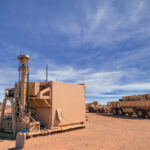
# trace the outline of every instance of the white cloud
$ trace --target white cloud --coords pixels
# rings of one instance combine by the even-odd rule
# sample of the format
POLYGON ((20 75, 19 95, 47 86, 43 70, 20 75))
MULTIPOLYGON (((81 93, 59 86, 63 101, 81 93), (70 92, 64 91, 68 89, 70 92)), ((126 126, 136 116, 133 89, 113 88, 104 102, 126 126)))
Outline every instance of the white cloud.
MULTIPOLYGON (((125 71, 122 70, 118 71, 110 71, 104 72, 97 70, 96 71, 90 68, 88 69, 76 69, 70 66, 65 66, 61 65, 61 66, 51 63, 49 63, 49 75, 49 80, 55 81, 57 77, 59 79, 58 80, 63 82, 80 83, 84 83, 88 85, 86 92, 87 100, 88 101, 93 100, 94 97, 98 100, 103 103, 108 101, 115 100, 119 99, 121 97, 129 94, 131 95, 137 93, 141 94, 145 92, 146 91, 150 91, 150 82, 146 82, 142 80, 137 80, 138 76, 144 75, 140 70, 136 69, 129 69, 125 71), (120 94, 120 91, 123 91, 123 94, 120 94), (108 94, 108 93, 112 93, 113 94, 108 94)), ((7 67, 7 71, 3 68, 0 69, 0 83, 1 99, 2 101, 3 94, 5 88, 13 87, 15 82, 18 80, 18 74, 17 69, 7 67)), ((41 81, 45 80, 45 70, 43 69, 37 68, 33 68, 31 69, 30 70, 30 80, 33 81, 41 81)))
MULTIPOLYGON (((81 77, 85 74, 89 72, 88 70, 75 70, 71 67, 67 66, 69 67, 65 67, 57 69, 59 67, 57 66, 58 67, 51 69, 53 70, 49 70, 49 79, 54 80, 56 80, 56 78, 61 81, 67 81, 74 80, 81 77)), ((33 80, 34 79, 45 80, 45 70, 39 70, 41 69, 37 70, 36 74, 31 75, 31 79, 33 80)))
POLYGON ((150 22, 148 21, 150 16, 146 15, 149 13, 148 3, 149 4, 147 0, 139 1, 133 0, 135 1, 128 1, 118 2, 118 6, 111 1, 97 1, 93 7, 93 3, 87 3, 83 5, 83 6, 80 10, 79 9, 80 13, 85 17, 83 18, 78 17, 77 19, 75 12, 71 14, 66 15, 60 19, 57 19, 57 18, 53 21, 51 25, 54 30, 58 33, 69 37, 69 41, 73 46, 78 45, 86 44, 90 44, 95 47, 96 46, 108 46, 107 44, 111 45, 120 42, 133 38, 136 40, 139 40, 138 36, 145 38, 149 35, 150 31, 149 26, 150 22))
POLYGON ((17 83, 18 79, 18 73, 16 68, 12 68, 7 66, 8 67, 2 68, 1 66, 0 71, 0 100, 1 102, 4 97, 4 90, 7 88, 13 88, 16 81, 17 83))
MULTIPOLYGON (((44 13, 40 13, 37 20, 27 20, 25 26, 19 26, 23 29, 32 34, 30 34, 29 43, 24 41, 28 46, 36 41, 37 51, 41 50, 43 48, 49 50, 43 52, 42 51, 37 53, 32 50, 20 50, 19 46, 20 44, 15 46, 2 41, 0 42, 1 48, 1 57, 7 57, 6 62, 12 63, 11 66, 14 66, 16 62, 11 62, 7 56, 13 56, 12 61, 20 53, 22 52, 31 54, 33 60, 30 61, 31 67, 31 80, 45 80, 45 70, 35 67, 43 65, 48 63, 50 68, 49 73, 49 80, 56 80, 56 78, 61 81, 77 83, 88 83, 87 96, 92 97, 100 97, 104 99, 109 98, 114 99, 122 96, 120 93, 112 95, 107 95, 108 92, 113 93, 114 91, 123 90, 125 95, 136 91, 140 93, 145 90, 150 90, 150 82, 149 73, 147 73, 145 68, 149 68, 150 49, 143 41, 141 48, 135 49, 127 45, 135 41, 134 48, 142 40, 149 39, 150 29, 149 0, 145 0, 139 1, 135 0, 131 1, 130 0, 113 2, 112 0, 102 0, 100 1, 82 1, 83 5, 78 5, 76 12, 74 9, 63 10, 63 13, 58 15, 56 12, 50 14, 49 9, 44 13), (73 58, 74 59, 72 64, 67 66, 62 65, 60 66, 45 59, 51 58, 50 55, 57 55, 49 49, 53 49, 53 38, 57 45, 62 44, 58 49, 60 58, 55 56, 53 58, 57 64, 57 62, 65 64, 63 60, 67 56, 68 60, 71 61, 72 57, 76 53, 76 57, 73 58), (119 42, 122 42, 124 47, 128 46, 127 50, 116 48, 116 53, 114 52, 112 58, 108 59, 109 52, 104 56, 100 54, 105 51, 105 47, 109 47, 109 50, 115 51, 115 47, 113 45, 119 45, 119 42), (93 53, 85 54, 80 57, 78 50, 75 46, 80 46, 82 44, 87 53, 91 50, 85 48, 90 45, 92 47, 93 53), (90 66, 89 69, 78 69, 71 66, 76 62, 86 62, 90 66), (65 48, 68 49, 68 43, 72 46, 70 53, 65 53, 65 48), (95 57, 100 60, 98 64, 95 65, 93 60, 95 57), (63 40, 59 43, 59 34, 63 36, 63 40), (45 46, 42 41, 43 41, 49 46, 45 46), (100 49, 94 49, 94 47, 100 47, 100 49), (129 43, 125 41, 128 40, 131 39, 129 43), (62 52, 65 57, 61 57, 62 52), (77 49, 77 52, 72 53, 77 49), (92 67, 98 70, 91 69, 92 67), (60 49, 64 50, 63 53, 60 49), (62 59, 57 61, 58 58, 62 59), (142 69, 137 69, 141 67, 142 69)), ((17 68, 13 68, 9 66, 1 67, 6 64, 1 63, 0 67, 0 91, 4 91, 4 88, 13 87, 15 81, 17 81, 18 75, 17 68)), ((54 50, 58 48, 54 46, 54 50)), ((82 47, 78 49, 82 51, 82 47)), ((27 49, 24 46, 23 49, 27 49)))
MULTIPOLYGON (((84 83, 88 85, 86 92, 87 97, 96 97, 99 99, 106 101, 109 99, 112 100, 118 99, 123 96, 130 94, 131 95, 132 93, 135 94, 135 92, 140 94, 146 90, 150 90, 150 82, 144 83, 146 82, 141 81, 137 82, 135 75, 137 75, 137 72, 139 72, 138 76, 139 74, 140 76, 140 71, 135 70, 137 69, 132 69, 125 71, 117 71, 107 72, 93 71, 90 69, 85 70, 81 70, 75 69, 69 66, 60 67, 58 66, 52 69, 53 70, 49 70, 49 80, 53 80, 54 82, 58 77, 59 81, 65 82, 80 83, 84 83), (118 94, 112 94, 110 95, 106 93, 111 93, 115 92, 116 93, 118 90, 118 94), (120 95, 120 91, 124 91, 125 94, 120 95), (126 83, 123 78, 127 78, 128 80, 126 83)), ((40 80, 44 80, 45 78, 45 70, 38 69, 35 73, 31 75, 31 78, 35 80, 37 79, 40 80)))

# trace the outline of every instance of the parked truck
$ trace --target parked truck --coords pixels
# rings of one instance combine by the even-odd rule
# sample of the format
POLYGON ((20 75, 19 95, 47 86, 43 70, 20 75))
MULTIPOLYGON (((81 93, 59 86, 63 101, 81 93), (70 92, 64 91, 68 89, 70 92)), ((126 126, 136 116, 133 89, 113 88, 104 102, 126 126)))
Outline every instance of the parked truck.
POLYGON ((87 103, 86 106, 86 112, 95 113, 99 112, 98 111, 99 106, 98 101, 94 101, 90 103, 87 103))
POLYGON ((90 103, 87 103, 86 106, 86 112, 95 113, 106 113, 107 111, 107 105, 101 105, 97 102, 99 101, 94 101, 90 103))
POLYGON ((120 101, 112 102, 108 102, 107 105, 108 112, 112 113, 116 115, 123 115, 127 114, 130 115, 135 114, 139 117, 150 117, 150 94, 146 94, 142 95, 138 95, 130 96, 121 97, 123 98, 118 100, 120 101))

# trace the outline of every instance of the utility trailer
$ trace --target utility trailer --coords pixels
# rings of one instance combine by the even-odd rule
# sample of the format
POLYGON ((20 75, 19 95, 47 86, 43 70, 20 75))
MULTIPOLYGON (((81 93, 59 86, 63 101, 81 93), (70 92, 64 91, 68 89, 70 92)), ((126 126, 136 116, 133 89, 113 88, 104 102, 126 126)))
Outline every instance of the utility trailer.
POLYGON ((29 55, 20 55, 18 58, 21 63, 20 70, 21 80, 15 84, 14 88, 6 89, 5 92, 5 97, 2 106, 0 125, 1 131, 14 133, 15 136, 18 131, 26 132, 27 136, 46 134, 54 132, 63 131, 70 129, 86 127, 85 106, 85 92, 86 84, 75 84, 59 82, 50 81, 36 82, 29 82, 29 66, 27 65, 29 60, 29 55), (8 100, 11 104, 12 115, 8 118, 5 114, 5 108, 8 100))
POLYGON ((99 101, 94 101, 90 103, 87 103, 86 106, 86 112, 91 113, 103 113, 107 112, 107 105, 101 105, 97 102, 99 101))
POLYGON ((99 106, 98 101, 94 101, 90 103, 87 103, 86 106, 86 112, 93 113, 97 113, 99 108, 99 106))
POLYGON ((110 112, 116 115, 123 115, 127 114, 130 115, 135 114, 139 117, 150 117, 150 94, 143 94, 145 95, 140 95, 128 96, 124 97, 118 101, 114 102, 108 102, 107 106, 109 111, 110 112))

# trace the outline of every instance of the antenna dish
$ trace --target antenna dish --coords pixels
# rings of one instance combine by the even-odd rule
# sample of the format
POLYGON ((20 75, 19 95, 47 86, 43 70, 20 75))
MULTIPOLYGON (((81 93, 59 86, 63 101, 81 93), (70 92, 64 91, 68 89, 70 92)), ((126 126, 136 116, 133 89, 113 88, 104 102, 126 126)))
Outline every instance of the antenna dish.
POLYGON ((18 57, 18 61, 19 59, 21 63, 24 64, 28 64, 28 62, 30 59, 29 55, 19 55, 18 57))

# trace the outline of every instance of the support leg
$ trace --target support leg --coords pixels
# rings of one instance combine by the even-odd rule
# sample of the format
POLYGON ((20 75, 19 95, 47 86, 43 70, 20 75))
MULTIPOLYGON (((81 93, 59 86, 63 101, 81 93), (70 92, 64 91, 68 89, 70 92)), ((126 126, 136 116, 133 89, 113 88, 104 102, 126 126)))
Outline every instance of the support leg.
POLYGON ((4 117, 5 111, 7 101, 6 97, 3 101, 2 108, 1 117, 0 124, 0 128, 2 128, 2 125, 4 117))
POLYGON ((16 134, 16 118, 15 107, 13 99, 12 98, 11 103, 12 117, 12 125, 13 133, 16 134))

